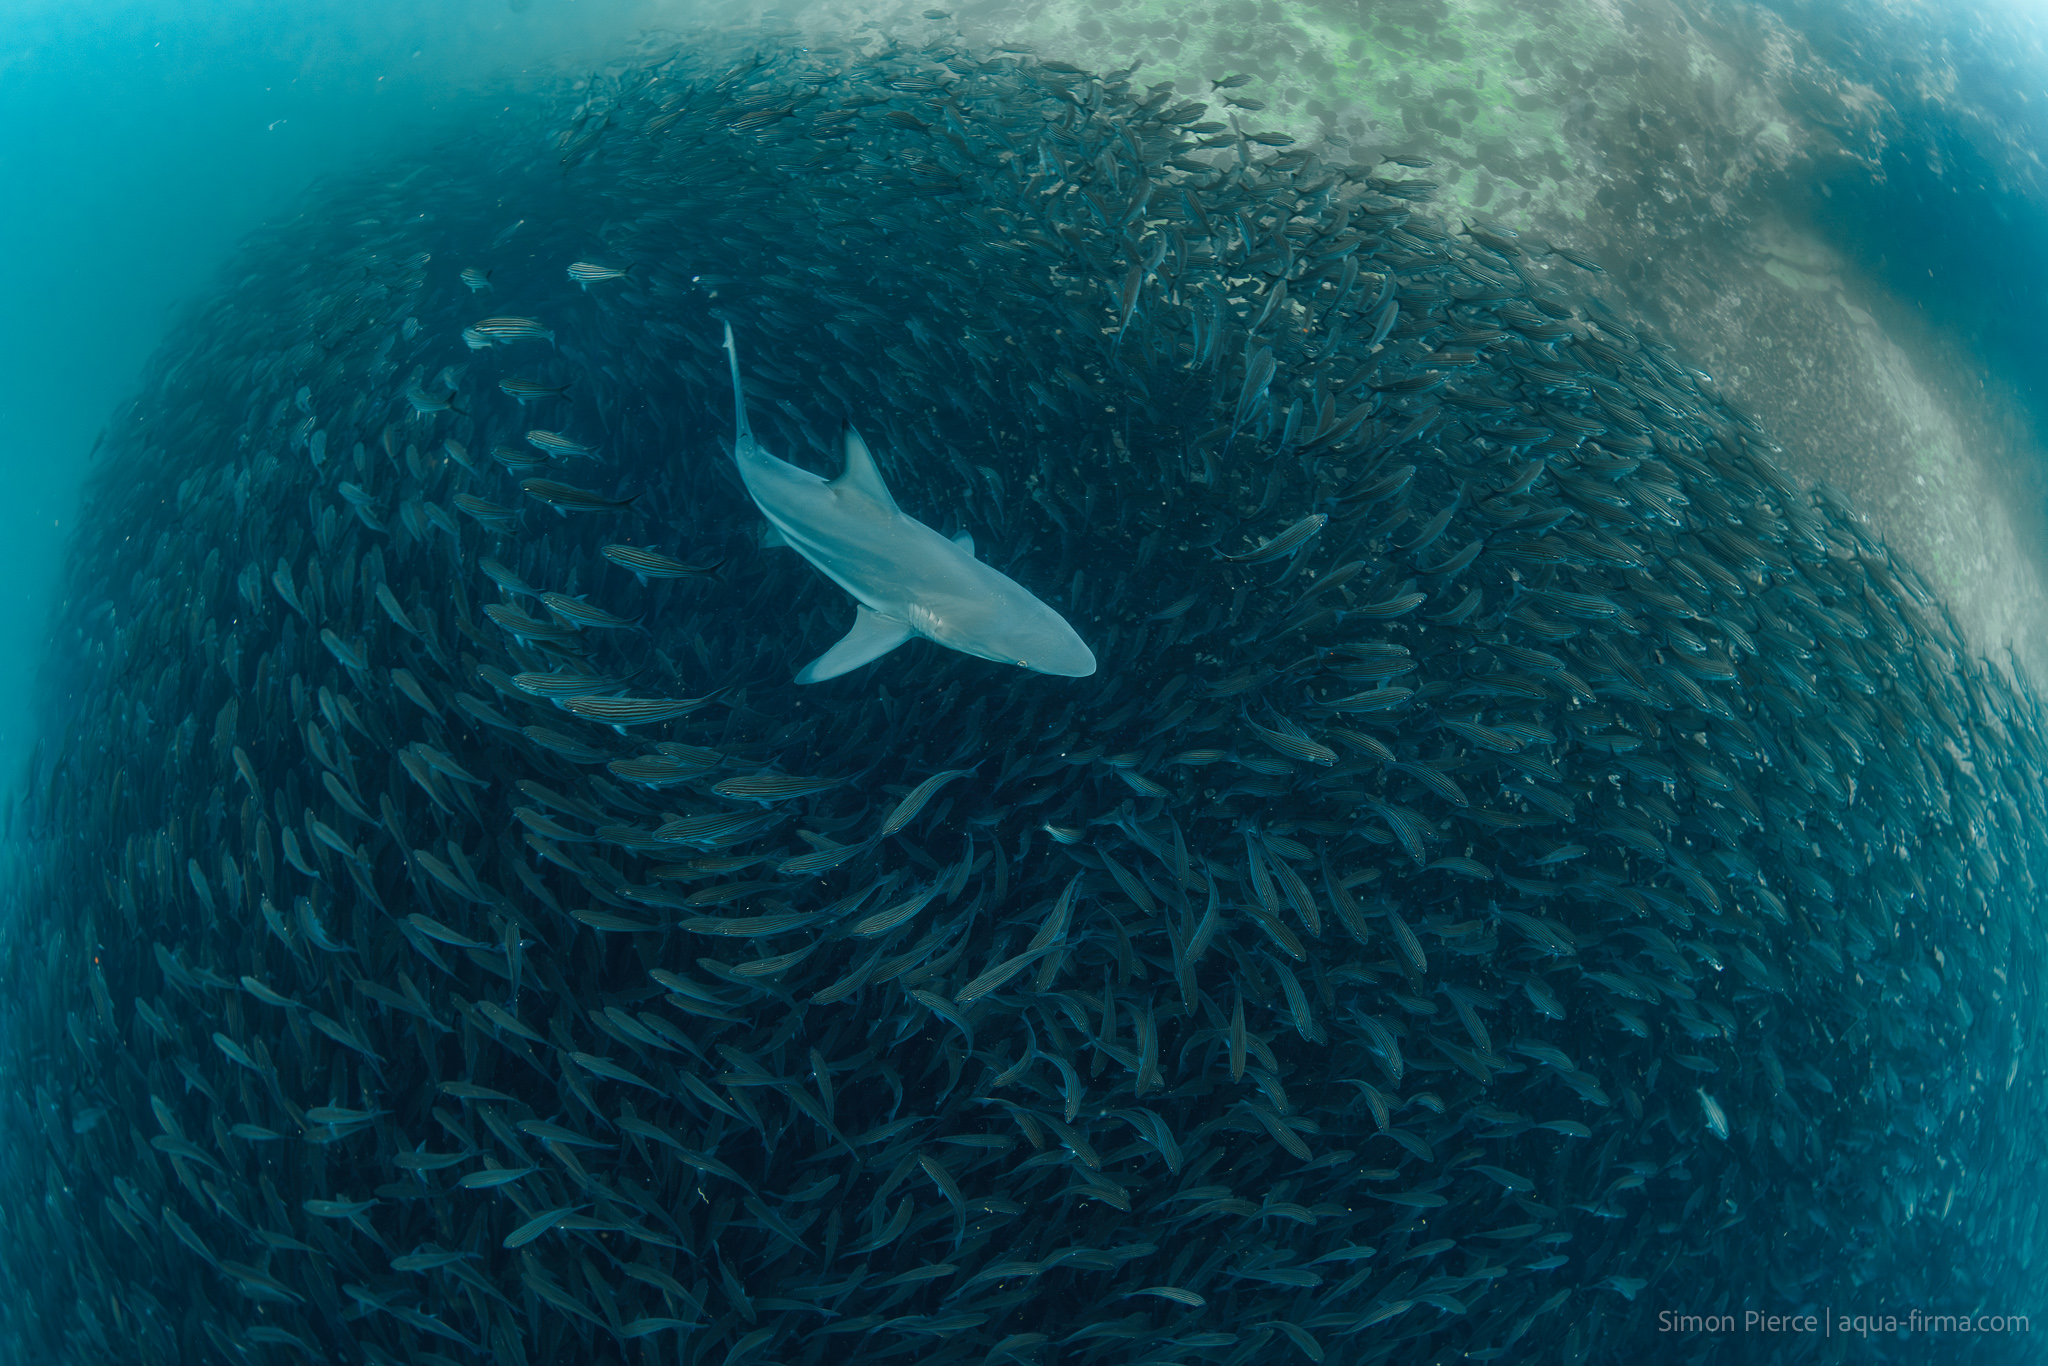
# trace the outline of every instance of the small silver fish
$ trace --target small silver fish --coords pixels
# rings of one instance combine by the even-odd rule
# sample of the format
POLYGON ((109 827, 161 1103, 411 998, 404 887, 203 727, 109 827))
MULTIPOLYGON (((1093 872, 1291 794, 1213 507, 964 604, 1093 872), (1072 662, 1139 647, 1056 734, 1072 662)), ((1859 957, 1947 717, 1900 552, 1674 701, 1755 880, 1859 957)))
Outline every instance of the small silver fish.
POLYGON ((541 338, 554 342, 555 334, 535 319, 515 317, 494 317, 481 320, 464 331, 464 338, 474 350, 504 342, 541 338))
POLYGON ((707 705, 713 700, 710 696, 691 699, 663 699, 582 696, 564 700, 563 707, 581 717, 611 725, 622 733, 625 726, 652 724, 681 717, 707 705))
POLYGON ((461 412, 455 405, 456 392, 451 391, 439 394, 430 393, 416 383, 408 389, 405 395, 417 416, 423 417, 429 414, 450 411, 461 412))
POLYGON ((1217 558, 1226 562, 1246 565, 1263 563, 1295 553, 1326 526, 1330 517, 1323 512, 1309 515, 1251 551, 1233 555, 1218 553, 1217 558))
POLYGON ((723 558, 708 565, 702 566, 686 564, 655 552, 628 545, 614 544, 603 547, 601 553, 609 560, 631 571, 644 584, 650 579, 707 576, 715 572, 723 563, 723 558))
POLYGON ((576 640, 580 634, 579 628, 538 620, 502 604, 489 604, 483 610, 488 618, 521 641, 541 641, 564 642, 576 640))
POLYGON ((543 430, 530 430, 524 435, 527 443, 551 456, 595 457, 598 448, 580 443, 560 433, 543 430))
POLYGON ((524 672, 512 676, 512 682, 522 691, 535 696, 558 699, 595 695, 611 691, 621 686, 619 681, 600 675, 558 672, 524 672))
POLYGON ((628 508, 638 495, 622 499, 611 499, 587 490, 546 479, 528 479, 521 482, 520 488, 531 497, 547 504, 563 515, 571 511, 611 511, 628 508))
POLYGON ((520 378, 507 378, 498 382, 500 390, 523 405, 528 402, 551 397, 563 397, 570 386, 566 384, 558 385, 548 385, 539 381, 520 378))
POLYGON ((571 264, 567 269, 568 278, 587 290, 588 284, 622 278, 630 272, 631 266, 620 268, 612 268, 589 262, 580 261, 571 264))
POLYGON ((466 493, 457 493, 453 500, 458 510, 493 531, 508 532, 516 528, 516 511, 466 493))
POLYGON ((638 626, 640 617, 626 618, 620 617, 572 597, 558 593, 543 593, 539 600, 558 618, 566 623, 603 629, 622 629, 638 626))

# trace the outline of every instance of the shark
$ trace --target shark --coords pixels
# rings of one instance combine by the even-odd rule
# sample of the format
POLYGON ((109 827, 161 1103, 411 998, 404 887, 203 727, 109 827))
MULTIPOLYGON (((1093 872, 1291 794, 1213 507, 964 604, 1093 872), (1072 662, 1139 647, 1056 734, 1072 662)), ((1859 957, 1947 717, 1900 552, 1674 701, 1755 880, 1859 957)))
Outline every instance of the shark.
POLYGON ((771 528, 769 544, 785 544, 856 599, 855 623, 844 637, 795 675, 796 684, 820 683, 867 665, 917 637, 962 653, 1056 677, 1087 677, 1097 670, 1096 656, 1061 615, 1022 586, 976 557, 973 537, 964 531, 950 539, 899 509, 869 448, 850 423, 842 424, 843 471, 830 481, 770 454, 754 437, 749 425, 736 345, 728 322, 722 343, 730 359, 736 414, 735 462, 749 495, 771 528))

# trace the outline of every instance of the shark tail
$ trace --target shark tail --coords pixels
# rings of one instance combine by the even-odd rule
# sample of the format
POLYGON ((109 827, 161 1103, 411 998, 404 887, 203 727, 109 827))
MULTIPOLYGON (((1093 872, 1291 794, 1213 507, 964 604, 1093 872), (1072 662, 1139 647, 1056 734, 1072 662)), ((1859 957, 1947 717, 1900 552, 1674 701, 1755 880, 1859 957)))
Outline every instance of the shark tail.
POLYGON ((736 415, 736 445, 751 441, 751 433, 747 418, 736 346, 730 323, 725 323, 723 347, 728 353, 733 384, 736 415))

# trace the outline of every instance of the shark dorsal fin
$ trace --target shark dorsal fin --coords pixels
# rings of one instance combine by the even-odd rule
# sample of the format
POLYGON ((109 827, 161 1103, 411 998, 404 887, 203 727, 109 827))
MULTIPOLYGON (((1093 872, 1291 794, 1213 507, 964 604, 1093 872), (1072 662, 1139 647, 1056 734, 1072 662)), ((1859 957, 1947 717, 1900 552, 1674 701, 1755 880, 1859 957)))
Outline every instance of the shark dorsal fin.
POLYGON ((962 530, 952 538, 953 543, 969 556, 973 556, 975 552, 975 541, 970 531, 962 530))
POLYGON ((835 490, 856 493, 891 511, 896 511, 896 506, 872 454, 856 430, 848 423, 842 426, 844 454, 844 472, 832 483, 835 490))

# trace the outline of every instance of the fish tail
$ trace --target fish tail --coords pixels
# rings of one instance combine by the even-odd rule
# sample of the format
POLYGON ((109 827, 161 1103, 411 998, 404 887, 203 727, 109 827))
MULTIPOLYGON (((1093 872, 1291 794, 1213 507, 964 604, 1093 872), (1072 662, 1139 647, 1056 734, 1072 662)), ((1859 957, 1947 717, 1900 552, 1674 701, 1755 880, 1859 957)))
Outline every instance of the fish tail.
POLYGON ((736 346, 729 321, 724 327, 724 348, 728 353, 733 385, 736 416, 736 456, 739 446, 752 440, 745 410, 742 384, 736 346))

